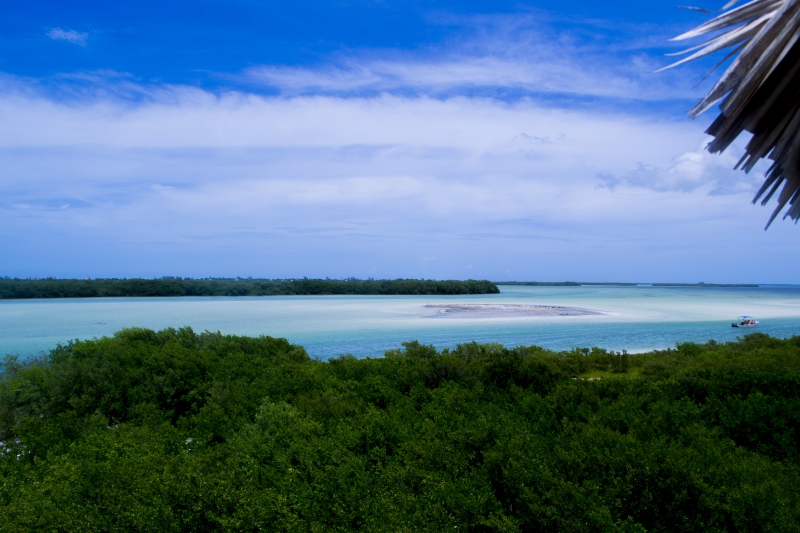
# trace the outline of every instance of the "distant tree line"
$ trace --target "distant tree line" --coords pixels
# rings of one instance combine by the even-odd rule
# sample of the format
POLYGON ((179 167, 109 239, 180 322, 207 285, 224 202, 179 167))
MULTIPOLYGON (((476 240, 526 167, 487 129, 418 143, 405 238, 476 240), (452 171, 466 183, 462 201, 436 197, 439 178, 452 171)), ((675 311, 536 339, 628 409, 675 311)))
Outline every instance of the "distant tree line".
POLYGON ((653 283, 650 285, 657 287, 700 287, 723 288, 756 288, 760 286, 757 284, 726 284, 704 283, 700 282, 701 283, 653 283))
POLYGON ((538 282, 532 281, 528 282, 512 281, 506 281, 504 282, 494 282, 498 285, 523 286, 581 286, 584 284, 577 282, 570 281, 558 282, 538 282))
POLYGON ((658 287, 700 287, 723 288, 758 288, 759 284, 731 284, 695 283, 650 283, 644 284, 640 283, 594 282, 576 282, 572 281, 556 282, 537 282, 533 281, 527 282, 511 281, 494 282, 498 285, 535 286, 638 286, 642 285, 658 287))
POLYGON ((674 349, 633 356, 595 348, 554 352, 535 346, 515 347, 470 343, 442 350, 410 341, 378 358, 341 357, 325 362, 310 359, 304 349, 283 339, 238 337, 184 329, 126 329, 110 337, 61 345, 44 358, 21 361, 7 356, 0 371, 0 531, 318 532, 455 531, 484 532, 788 532, 800 530, 800 337, 782 340, 755 333, 731 343, 680 344, 674 349))
POLYGON ((88 280, 60 279, 23 280, 0 279, 0 299, 120 297, 215 296, 331 295, 458 295, 499 293, 499 289, 494 283, 484 280, 427 280, 407 279, 385 280, 367 280, 349 279, 345 280, 317 279, 274 280, 258 279, 201 279, 163 278, 159 279, 104 279, 88 280))

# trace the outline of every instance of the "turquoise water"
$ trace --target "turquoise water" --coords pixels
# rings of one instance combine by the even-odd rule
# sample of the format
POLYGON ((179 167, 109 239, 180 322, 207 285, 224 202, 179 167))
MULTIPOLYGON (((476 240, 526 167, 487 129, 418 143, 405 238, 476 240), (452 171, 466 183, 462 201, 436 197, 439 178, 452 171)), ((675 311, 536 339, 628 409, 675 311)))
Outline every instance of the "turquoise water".
POLYGON ((415 340, 440 347, 452 347, 461 342, 498 342, 506 345, 535 344, 554 349, 595 346, 637 352, 669 347, 683 341, 732 340, 746 332, 759 331, 782 338, 800 333, 800 286, 763 286, 758 288, 644 287, 536 287, 502 286, 500 295, 434 297, 374 296, 159 298, 126 298, 42 300, 0 300, 0 352, 28 356, 41 353, 71 339, 88 339, 112 334, 123 327, 138 326, 156 329, 189 325, 197 331, 209 330, 242 335, 268 335, 286 338, 305 347, 311 356, 324 359, 348 353, 361 357, 382 355, 384 350, 399 347, 402 341, 415 340), (484 303, 541 304, 571 306, 601 311, 599 315, 567 317, 496 317, 486 316, 446 318, 437 315, 437 310, 423 307, 435 303, 484 303), (743 314, 752 315, 762 322, 756 329, 742 330, 729 327, 732 320, 743 314))

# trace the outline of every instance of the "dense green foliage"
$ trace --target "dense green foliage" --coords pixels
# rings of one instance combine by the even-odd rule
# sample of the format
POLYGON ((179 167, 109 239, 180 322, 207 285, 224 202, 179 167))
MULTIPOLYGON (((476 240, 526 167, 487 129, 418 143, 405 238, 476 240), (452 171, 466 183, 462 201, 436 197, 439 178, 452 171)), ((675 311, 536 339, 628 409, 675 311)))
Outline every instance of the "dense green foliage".
POLYGON ((0 383, 0 476, 0 531, 553 531, 619 532, 799 531, 800 521, 800 337, 780 341, 758 333, 733 343, 681 344, 676 349, 639 355, 583 349, 557 353, 534 347, 467 344, 441 351, 412 342, 382 358, 358 360, 348 355, 328 362, 310 360, 303 349, 280 339, 198 334, 186 330, 123 330, 112 337, 60 346, 38 362, 6 358, 0 383))
POLYGON ((257 296, 290 295, 449 295, 476 294, 491 294, 500 292, 495 284, 485 280, 447 280, 441 281, 408 279, 386 280, 365 280, 349 279, 345 280, 315 279, 275 280, 251 279, 201 279, 164 278, 160 279, 115 279, 83 280, 61 279, 21 280, 0 279, 0 299, 112 297, 197 296, 257 296))

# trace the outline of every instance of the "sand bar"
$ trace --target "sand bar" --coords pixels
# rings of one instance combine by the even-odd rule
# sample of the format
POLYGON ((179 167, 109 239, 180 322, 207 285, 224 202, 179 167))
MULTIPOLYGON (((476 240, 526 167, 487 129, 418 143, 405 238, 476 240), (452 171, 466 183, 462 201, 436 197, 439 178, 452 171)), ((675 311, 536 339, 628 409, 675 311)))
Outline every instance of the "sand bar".
POLYGON ((572 307, 549 305, 517 304, 426 304, 425 308, 436 309, 440 311, 430 318, 447 317, 464 318, 524 317, 576 316, 599 315, 606 314, 601 312, 587 309, 572 307))

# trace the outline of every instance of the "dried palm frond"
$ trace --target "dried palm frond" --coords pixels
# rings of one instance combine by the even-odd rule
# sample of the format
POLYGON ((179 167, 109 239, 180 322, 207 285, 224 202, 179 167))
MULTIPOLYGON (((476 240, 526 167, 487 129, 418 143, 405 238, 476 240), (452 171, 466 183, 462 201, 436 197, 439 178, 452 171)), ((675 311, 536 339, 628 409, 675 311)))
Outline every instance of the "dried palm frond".
MULTIPOLYGON (((778 197, 778 205, 767 223, 767 228, 783 208, 789 205, 786 215, 796 221, 800 218, 800 42, 800 0, 755 0, 724 13, 673 40, 684 40, 718 32, 713 38, 680 53, 695 53, 665 68, 670 68, 733 46, 733 51, 716 66, 739 53, 713 88, 688 114, 694 118, 720 101, 720 114, 706 132, 715 138, 706 148, 712 153, 722 153, 744 130, 753 134, 737 167, 749 172, 764 156, 773 161, 766 174, 764 183, 754 198, 753 203, 763 197, 761 204, 765 205, 783 183, 783 188, 778 197)), ((739 0, 733 0, 722 9, 726 10, 739 0)))

